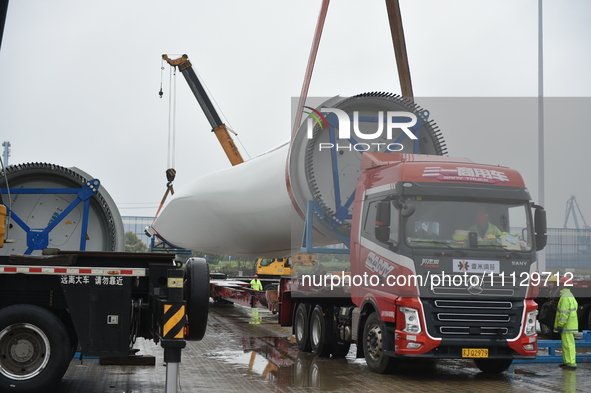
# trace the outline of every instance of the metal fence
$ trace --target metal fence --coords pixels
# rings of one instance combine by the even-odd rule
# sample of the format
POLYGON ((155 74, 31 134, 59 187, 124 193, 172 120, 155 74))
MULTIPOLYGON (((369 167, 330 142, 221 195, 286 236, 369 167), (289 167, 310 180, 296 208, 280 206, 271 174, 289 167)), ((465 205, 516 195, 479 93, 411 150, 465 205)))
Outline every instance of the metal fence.
POLYGON ((546 248, 546 266, 558 268, 584 268, 591 269, 591 229, 570 229, 548 228, 548 240, 546 248))

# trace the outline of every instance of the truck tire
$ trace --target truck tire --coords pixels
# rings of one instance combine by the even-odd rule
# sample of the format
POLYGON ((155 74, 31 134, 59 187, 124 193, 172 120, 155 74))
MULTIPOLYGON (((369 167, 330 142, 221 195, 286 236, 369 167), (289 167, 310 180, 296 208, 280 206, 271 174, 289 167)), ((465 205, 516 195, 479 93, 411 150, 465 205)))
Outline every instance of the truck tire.
POLYGON ((185 270, 186 278, 185 283, 186 305, 186 313, 188 320, 188 332, 185 338, 192 341, 199 341, 204 337, 207 326, 210 291, 209 280, 209 268, 205 259, 201 258, 190 258, 185 265, 185 270))
POLYGON ((325 313, 321 305, 316 305, 312 312, 310 320, 310 342, 313 353, 319 357, 326 357, 330 356, 332 347, 331 330, 331 325, 332 321, 330 313, 325 313))
POLYGON ((301 352, 311 352, 311 348, 309 336, 309 305, 305 303, 300 303, 296 310, 294 321, 294 333, 296 341, 298 347, 301 352))
POLYGON ((6 307, 0 310, 0 391, 21 392, 34 392, 49 391, 58 384, 69 366, 72 355, 70 338, 64 325, 58 317, 46 309, 36 306, 24 304, 19 304, 6 307))
POLYGON ((538 321, 540 325, 540 329, 543 336, 550 340, 559 340, 561 336, 557 333, 553 333, 553 328, 555 320, 556 312, 556 304, 551 302, 547 301, 539 308, 539 312, 538 321))
POLYGON ((381 374, 391 372, 394 370, 396 363, 394 359, 382 352, 382 334, 385 330, 384 324, 380 321, 376 312, 372 312, 366 320, 363 331, 363 336, 361 342, 363 346, 366 363, 371 372, 381 374))
POLYGON ((475 365, 484 373, 500 373, 505 371, 509 368, 512 363, 512 359, 474 359, 475 365))
POLYGON ((331 328, 332 324, 332 314, 326 313, 320 305, 316 305, 312 313, 310 321, 310 344, 313 353, 320 357, 344 358, 348 354, 350 347, 350 343, 339 343, 337 336, 333 333, 331 328))

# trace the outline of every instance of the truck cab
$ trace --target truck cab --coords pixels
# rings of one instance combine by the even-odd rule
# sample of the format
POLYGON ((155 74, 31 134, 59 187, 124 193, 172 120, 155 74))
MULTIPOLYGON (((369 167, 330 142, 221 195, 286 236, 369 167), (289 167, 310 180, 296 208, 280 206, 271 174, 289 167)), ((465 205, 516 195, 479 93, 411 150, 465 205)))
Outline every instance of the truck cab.
MULTIPOLYGON (((352 300, 361 311, 360 318, 367 321, 372 313, 376 313, 374 332, 380 331, 383 347, 375 348, 374 370, 380 371, 396 358, 411 356, 438 358, 472 358, 483 371, 497 372, 506 369, 514 358, 534 358, 537 350, 535 289, 530 282, 538 276, 535 252, 545 246, 545 212, 540 207, 536 208, 537 223, 534 227, 531 198, 519 173, 509 168, 480 165, 464 159, 418 155, 390 154, 366 154, 361 166, 365 169, 358 182, 351 235, 352 274, 357 277, 366 276, 376 279, 364 285, 351 285, 352 300)), ((366 325, 363 334, 371 334, 372 328, 366 325)))
POLYGON ((298 266, 317 266, 316 255, 312 253, 299 253, 289 257, 281 258, 259 258, 256 263, 255 272, 260 278, 277 278, 281 276, 289 276, 296 273, 298 266))
POLYGON ((291 269, 289 261, 289 258, 259 258, 256 264, 255 273, 261 277, 270 276, 277 277, 283 275, 291 275, 291 269))

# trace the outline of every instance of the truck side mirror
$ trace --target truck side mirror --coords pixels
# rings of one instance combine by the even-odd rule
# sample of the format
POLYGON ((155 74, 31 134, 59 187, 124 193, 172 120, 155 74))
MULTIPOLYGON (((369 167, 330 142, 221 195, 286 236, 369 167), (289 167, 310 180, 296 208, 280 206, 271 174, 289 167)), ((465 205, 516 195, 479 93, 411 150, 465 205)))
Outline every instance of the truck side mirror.
POLYGON ((547 229, 546 212, 543 207, 539 206, 535 206, 534 219, 535 234, 536 250, 537 251, 543 250, 547 243, 547 229))
POLYGON ((400 212, 401 216, 407 218, 414 214, 416 207, 412 204, 408 204, 404 203, 404 198, 399 194, 395 194, 390 197, 393 201, 394 205, 400 212))
POLYGON ((407 218, 413 215, 416 209, 415 205, 413 204, 404 204, 401 209, 400 212, 401 216, 407 218))
POLYGON ((378 241, 385 243, 389 242, 390 234, 390 227, 391 205, 391 201, 378 201, 376 207, 375 235, 375 236, 378 241))

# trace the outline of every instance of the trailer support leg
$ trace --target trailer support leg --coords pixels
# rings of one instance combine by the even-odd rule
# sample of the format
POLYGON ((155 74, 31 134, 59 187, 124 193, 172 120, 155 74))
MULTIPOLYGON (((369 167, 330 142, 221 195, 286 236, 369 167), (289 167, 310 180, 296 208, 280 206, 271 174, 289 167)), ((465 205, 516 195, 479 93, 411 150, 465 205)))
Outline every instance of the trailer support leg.
POLYGON ((164 350, 164 361, 167 367, 166 376, 166 393, 177 393, 179 369, 179 364, 181 360, 181 353, 186 344, 184 336, 184 330, 186 322, 185 308, 186 304, 183 300, 183 281, 184 273, 182 269, 170 269, 168 272, 168 284, 167 282, 168 295, 168 299, 159 299, 161 316, 160 317, 162 330, 160 334, 161 338, 161 345, 164 350))
POLYGON ((166 384, 165 393, 177 393, 178 384, 179 368, 181 353, 181 348, 164 348, 164 359, 166 363, 166 384))
POLYGON ((178 370, 179 363, 174 363, 170 362, 172 363, 167 363, 166 382, 166 386, 165 393, 177 393, 178 370))

